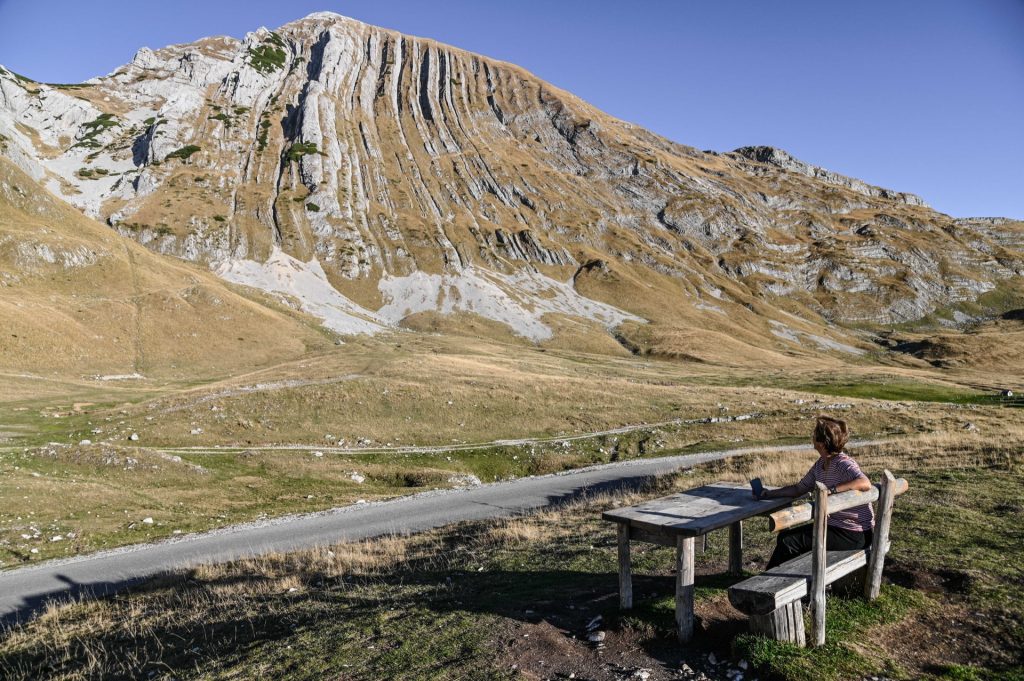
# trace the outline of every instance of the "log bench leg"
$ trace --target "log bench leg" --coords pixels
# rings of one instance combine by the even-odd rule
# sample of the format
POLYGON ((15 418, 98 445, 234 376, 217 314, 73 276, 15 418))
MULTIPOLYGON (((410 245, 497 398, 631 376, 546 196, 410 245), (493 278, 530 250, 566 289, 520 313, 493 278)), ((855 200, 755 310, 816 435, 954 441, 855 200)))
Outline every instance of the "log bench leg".
POLYGON ((742 557, 743 549, 743 543, 742 522, 738 521, 729 525, 729 550, 728 571, 730 575, 741 575, 743 561, 742 557))
POLYGON ((678 631, 678 637, 681 642, 688 642, 692 639, 694 624, 694 572, 695 538, 679 536, 677 540, 676 581, 676 619, 678 631))
POLYGON ((803 612, 800 599, 765 615, 750 615, 750 631, 775 640, 793 643, 801 647, 806 646, 806 641, 803 612))
POLYGON ((889 547, 888 537, 890 528, 893 505, 895 494, 896 481, 892 473, 885 469, 877 509, 877 516, 872 545, 864 585, 864 595, 869 600, 873 600, 879 596, 885 557, 889 547))
POLYGON ((627 610, 632 609, 633 601, 630 544, 630 533, 628 524, 620 523, 617 525, 618 535, 619 586, 619 599, 620 609, 627 610))

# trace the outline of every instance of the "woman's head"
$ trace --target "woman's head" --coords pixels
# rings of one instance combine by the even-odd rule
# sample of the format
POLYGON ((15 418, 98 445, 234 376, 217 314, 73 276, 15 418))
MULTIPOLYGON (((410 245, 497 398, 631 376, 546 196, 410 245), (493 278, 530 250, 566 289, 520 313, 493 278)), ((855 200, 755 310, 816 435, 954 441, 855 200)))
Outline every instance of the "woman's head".
POLYGON ((832 456, 842 452, 849 439, 849 430, 845 421, 825 416, 818 416, 813 435, 813 442, 816 448, 823 455, 832 456))

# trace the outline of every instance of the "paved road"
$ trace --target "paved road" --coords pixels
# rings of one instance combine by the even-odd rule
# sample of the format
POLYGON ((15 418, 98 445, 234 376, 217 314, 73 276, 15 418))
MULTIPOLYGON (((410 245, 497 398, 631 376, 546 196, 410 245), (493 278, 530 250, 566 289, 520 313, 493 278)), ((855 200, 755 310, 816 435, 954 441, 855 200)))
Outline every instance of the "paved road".
MULTIPOLYGON (((630 461, 596 466, 565 473, 500 482, 469 489, 429 492, 376 503, 360 504, 314 514, 292 516, 94 554, 0 572, 0 620, 8 622, 28 616, 50 600, 80 594, 107 594, 164 571, 272 552, 287 551, 396 533, 401 534, 420 531, 456 522, 508 516, 570 500, 591 492, 637 487, 653 477, 705 462, 766 449, 762 447, 630 461)), ((809 445, 770 448, 777 451, 809 450, 809 445)))

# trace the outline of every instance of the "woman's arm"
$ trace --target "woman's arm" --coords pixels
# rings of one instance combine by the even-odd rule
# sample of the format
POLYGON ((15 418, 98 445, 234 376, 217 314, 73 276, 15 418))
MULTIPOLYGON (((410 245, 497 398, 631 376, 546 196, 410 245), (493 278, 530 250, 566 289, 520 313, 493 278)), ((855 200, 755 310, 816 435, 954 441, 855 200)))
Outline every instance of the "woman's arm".
MULTIPOLYGON (((775 498, 796 497, 805 494, 807 490, 803 488, 800 484, 794 484, 771 490, 765 490, 761 497, 762 499, 775 498)), ((858 491, 868 491, 871 487, 871 482, 866 476, 862 475, 854 479, 835 486, 835 493, 839 493, 853 490, 858 491)))
POLYGON ((800 496, 806 492, 797 484, 792 484, 772 490, 765 490, 761 498, 764 499, 772 498, 795 497, 800 496))
POLYGON ((839 493, 853 490, 862 492, 871 490, 871 484, 870 479, 863 475, 861 475, 854 479, 835 486, 835 493, 839 493))

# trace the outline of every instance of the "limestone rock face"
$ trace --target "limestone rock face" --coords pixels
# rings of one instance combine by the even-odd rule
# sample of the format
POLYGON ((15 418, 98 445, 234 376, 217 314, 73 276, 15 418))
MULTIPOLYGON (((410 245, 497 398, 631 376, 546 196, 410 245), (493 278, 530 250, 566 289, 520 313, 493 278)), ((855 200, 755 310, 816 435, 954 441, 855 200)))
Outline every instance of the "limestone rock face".
MULTIPOLYGON (((917 319, 940 307, 971 299, 1024 272, 1022 225, 1014 221, 953 219, 929 209, 919 197, 878 187, 810 165, 770 147, 746 147, 730 153, 699 152, 618 120, 511 64, 320 12, 272 31, 260 29, 239 40, 222 36, 156 50, 141 48, 129 65, 78 86, 50 86, 0 70, 0 142, 4 154, 62 198, 156 251, 205 263, 227 276, 294 288, 276 277, 293 266, 314 274, 319 297, 321 282, 343 293, 359 290, 373 326, 396 322, 404 310, 471 311, 509 324, 504 295, 526 310, 593 317, 607 324, 657 311, 723 314, 721 305, 784 300, 795 312, 842 321, 898 322, 917 319), (646 279, 667 277, 675 286, 669 300, 641 305, 633 294, 616 299, 614 286, 625 278, 646 279), (596 274, 580 264, 598 260, 611 266, 591 288, 605 300, 587 302, 573 287, 596 274), (430 295, 404 308, 394 294, 411 295, 418 281, 430 295), (449 297, 456 291, 481 297, 475 307, 449 297)), ((545 337, 529 318, 530 337, 545 337)))
POLYGON ((870 185, 860 180, 842 175, 798 160, 783 150, 766 146, 755 146, 736 149, 733 153, 739 156, 762 163, 771 165, 829 183, 844 187, 867 196, 887 199, 915 206, 927 206, 921 198, 913 194, 894 191, 870 185))

